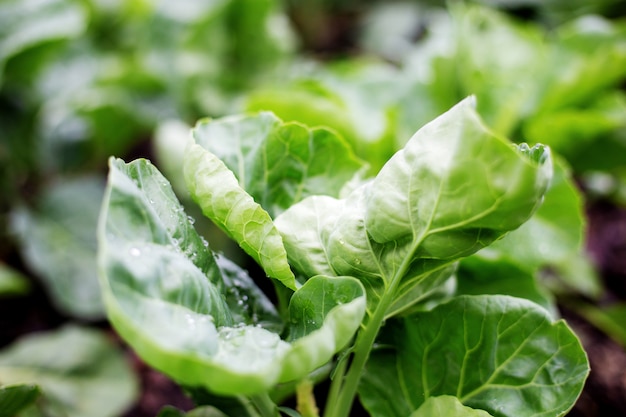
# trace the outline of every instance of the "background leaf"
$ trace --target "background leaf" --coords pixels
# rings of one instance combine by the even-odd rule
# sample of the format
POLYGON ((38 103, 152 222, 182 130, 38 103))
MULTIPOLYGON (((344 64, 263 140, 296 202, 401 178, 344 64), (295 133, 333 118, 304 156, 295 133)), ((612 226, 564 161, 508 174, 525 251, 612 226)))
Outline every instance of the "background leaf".
MULTIPOLYGON (((79 3, 66 0, 48 0, 44 1, 29 0, 25 1, 4 1, 0 6, 0 85, 5 62, 9 59, 29 49, 41 44, 75 38, 85 31, 86 23, 86 13, 79 3)), ((33 65, 31 69, 36 69, 39 65, 33 65)))
POLYGON ((94 177, 85 177, 72 180, 60 181, 49 187, 39 198, 34 209, 20 208, 13 212, 11 218, 11 230, 18 238, 22 255, 29 268, 41 278, 56 307, 61 311, 76 317, 87 319, 101 319, 104 315, 97 275, 96 253, 97 243, 96 236, 97 222, 104 186, 101 180, 94 177))
POLYGON ((562 416, 572 407, 582 388, 589 369, 586 356, 578 339, 563 321, 552 322, 545 310, 528 301, 505 296, 461 296, 430 311, 418 313, 411 317, 396 321, 391 327, 384 329, 392 348, 375 352, 368 364, 360 390, 361 401, 373 416, 403 416, 420 406, 429 397, 444 395, 455 395, 465 406, 488 411, 491 415, 516 417, 542 415, 562 416), (398 391, 381 383, 379 371, 397 383, 398 391))
POLYGON ((138 392, 138 381, 119 351, 102 332, 69 325, 58 330, 25 336, 0 352, 0 380, 6 384, 38 384, 45 400, 39 403, 44 415, 55 417, 73 416, 78 417, 116 417, 126 410, 135 400, 138 392))

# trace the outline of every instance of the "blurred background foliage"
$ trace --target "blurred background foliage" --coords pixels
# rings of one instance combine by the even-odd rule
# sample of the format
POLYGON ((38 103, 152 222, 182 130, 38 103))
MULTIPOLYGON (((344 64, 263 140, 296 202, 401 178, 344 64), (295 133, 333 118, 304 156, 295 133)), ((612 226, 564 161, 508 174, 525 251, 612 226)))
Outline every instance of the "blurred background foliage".
MULTIPOLYGON (((555 179, 542 207, 531 221, 493 246, 460 263, 457 293, 504 293, 530 298, 557 316, 567 312, 626 348, 626 88, 626 3, 619 0, 484 0, 480 1, 284 0, 1 0, 0 5, 0 289, 1 324, 0 381, 0 397, 39 398, 35 406, 25 400, 22 415, 115 416, 137 402, 139 382, 122 362, 115 362, 115 376, 92 364, 101 355, 118 360, 123 351, 105 322, 97 279, 95 233, 108 156, 152 158, 171 180, 182 201, 189 201, 181 179, 181 160, 189 129, 199 118, 270 109, 281 118, 334 128, 351 143, 358 155, 370 163, 372 175, 418 128, 468 95, 476 95, 479 112, 491 128, 514 141, 549 144, 557 158, 555 179), (71 383, 76 373, 91 375, 103 384, 120 377, 131 382, 115 402, 78 404, 79 392, 71 383), (78 362, 47 369, 42 360, 68 347, 57 341, 68 337, 78 362), (44 393, 30 386, 8 387, 22 376, 13 365, 18 358, 44 393), (28 333, 45 330, 50 332, 35 339, 28 333)), ((583 395, 577 415, 598 415, 626 410, 626 376, 613 390, 623 389, 621 401, 606 407, 583 395)), ((215 248, 244 263, 245 259, 201 218, 197 224, 215 248)))

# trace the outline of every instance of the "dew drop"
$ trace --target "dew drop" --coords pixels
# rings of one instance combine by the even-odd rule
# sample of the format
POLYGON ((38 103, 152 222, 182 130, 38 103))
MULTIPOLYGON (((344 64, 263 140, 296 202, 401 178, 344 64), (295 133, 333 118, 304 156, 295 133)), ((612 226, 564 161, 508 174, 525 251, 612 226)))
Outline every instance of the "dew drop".
POLYGON ((191 216, 188 215, 187 218, 190 224, 193 225, 195 223, 195 219, 191 216))
POLYGON ((141 253, 140 249, 134 247, 130 249, 130 255, 136 257, 140 256, 141 254, 141 253))

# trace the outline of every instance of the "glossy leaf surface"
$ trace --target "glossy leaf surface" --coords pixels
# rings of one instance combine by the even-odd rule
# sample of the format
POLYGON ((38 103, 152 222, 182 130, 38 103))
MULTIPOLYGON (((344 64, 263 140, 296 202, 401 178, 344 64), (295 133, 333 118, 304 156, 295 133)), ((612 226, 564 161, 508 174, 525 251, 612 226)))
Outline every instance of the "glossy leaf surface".
POLYGON ((111 160, 109 182, 99 231, 101 280, 109 317, 119 332, 148 363, 188 386, 199 385, 223 395, 248 394, 266 391, 279 382, 300 378, 325 363, 348 342, 358 327, 364 314, 365 300, 361 284, 353 278, 332 278, 319 276, 312 278, 295 293, 290 304, 289 341, 281 340, 278 332, 281 325, 272 306, 244 272, 228 262, 216 262, 212 253, 194 229, 168 183, 156 169, 144 159, 127 164, 120 160, 111 160))
POLYGON ((528 301, 505 296, 460 296, 427 312, 421 312, 397 322, 384 331, 393 347, 374 353, 368 365, 360 391, 361 400, 373 416, 407 416, 429 398, 442 395, 454 395, 466 406, 484 410, 495 416, 510 417, 539 416, 562 416, 572 407, 582 388, 590 368, 579 340, 563 321, 553 322, 543 309, 528 301))
POLYGON ((487 131, 474 110, 472 100, 467 99, 424 127, 385 165, 374 179, 357 188, 345 198, 339 199, 328 196, 312 196, 293 206, 276 219, 276 225, 283 236, 291 264, 305 276, 320 274, 356 276, 364 283, 368 291, 368 304, 375 305, 385 292, 385 286, 394 280, 402 280, 393 299, 406 299, 396 307, 401 310, 411 304, 405 297, 409 294, 416 300, 427 290, 443 283, 447 277, 439 272, 459 258, 473 253, 524 222, 538 206, 551 175, 551 164, 548 150, 544 148, 515 147, 487 131))
MULTIPOLYGON (((245 189, 273 218, 295 203, 310 195, 328 195, 337 197, 342 187, 364 167, 364 163, 355 157, 345 140, 332 131, 325 128, 310 128, 295 122, 284 123, 271 112, 262 112, 255 115, 245 116, 234 116, 221 119, 200 121, 193 130, 193 136, 195 143, 216 156, 233 172, 241 188, 245 189)), ((194 182, 201 182, 200 178, 193 178, 188 174, 188 182, 190 189, 194 189, 194 182)), ((191 175, 196 170, 190 170, 191 175)))

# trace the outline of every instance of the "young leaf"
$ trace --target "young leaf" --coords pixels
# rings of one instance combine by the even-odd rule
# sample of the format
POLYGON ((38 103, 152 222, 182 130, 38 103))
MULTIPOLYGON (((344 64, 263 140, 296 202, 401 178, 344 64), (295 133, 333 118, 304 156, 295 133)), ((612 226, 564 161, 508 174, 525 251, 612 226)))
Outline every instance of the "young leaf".
POLYGON ((470 255, 521 224, 533 213, 540 201, 551 175, 551 163, 548 150, 542 147, 515 147, 488 131, 474 110, 472 100, 467 99, 422 128, 381 170, 375 178, 356 189, 343 200, 325 196, 310 197, 293 206, 278 217, 275 223, 282 235, 291 264, 306 277, 320 273, 358 277, 367 286, 368 302, 373 307, 394 286, 392 300, 404 299, 397 308, 410 307, 407 293, 419 300, 419 285, 432 289, 436 280, 440 284, 445 280, 440 271, 461 257, 470 255))
POLYGON ((267 275, 280 281, 288 288, 295 290, 296 286, 295 276, 290 268, 284 246, 280 235, 276 229, 268 212, 263 209, 238 183, 234 175, 220 159, 197 144, 193 144, 188 147, 186 162, 184 168, 185 178, 192 197, 202 209, 204 215, 212 220, 233 239, 262 267, 267 275))
MULTIPOLYGON (((262 112, 255 115, 226 117, 222 119, 200 121, 193 130, 193 140, 200 146, 217 157, 234 173, 240 187, 248 192, 273 218, 295 203, 310 195, 328 195, 337 197, 343 186, 364 168, 364 163, 355 156, 346 142, 334 132, 324 128, 309 128, 297 122, 284 123, 271 112, 262 112)), ((195 183, 203 180, 192 176, 197 173, 195 169, 186 169, 189 189, 199 187, 195 183)))
POLYGON ((120 160, 111 160, 109 181, 99 229, 101 281, 109 318, 120 333, 147 362, 185 385, 201 386, 221 395, 252 394, 267 391, 276 383, 301 378, 325 363, 348 342, 360 325, 365 309, 364 291, 357 279, 346 277, 313 277, 294 294, 289 310, 293 337, 284 342, 275 331, 281 327, 266 299, 245 274, 228 262, 218 264, 188 220, 170 186, 156 168, 143 159, 127 164, 120 160), (321 300, 312 305, 304 300, 321 300))
POLYGON ((138 383, 135 376, 117 348, 111 344, 105 335, 98 331, 74 326, 66 326, 57 331, 35 334, 23 337, 0 353, 0 373, 3 384, 21 384, 25 383, 38 384, 46 401, 41 403, 42 415, 57 416, 96 417, 117 417, 134 402, 138 389, 138 383))
POLYGON ((40 388, 36 385, 26 384, 19 384, 0 387, 0 417, 13 417, 25 408, 34 403, 41 394, 40 388))
POLYGON ((582 388, 590 368, 580 342, 563 321, 552 322, 545 310, 531 302, 506 296, 460 296, 427 312, 421 312, 393 323, 385 332, 395 350, 383 350, 373 353, 360 387, 360 399, 373 416, 405 416, 423 404, 427 398, 443 395, 455 395, 464 405, 487 411, 491 414, 504 417, 545 416, 562 416, 572 407, 582 388), (387 386, 381 380, 381 372, 388 381, 396 381, 387 386))
POLYGON ((410 417, 490 417, 492 415, 482 410, 477 410, 464 406, 455 396, 442 395, 444 396, 430 397, 424 402, 420 408, 410 415, 410 417))
POLYGON ((217 224, 263 267, 268 276, 278 279, 290 288, 295 289, 295 278, 290 270, 282 240, 270 217, 281 212, 294 203, 309 195, 316 194, 338 195, 342 187, 363 167, 363 163, 353 156, 346 143, 332 132, 325 129, 309 129, 297 123, 283 123, 271 113, 261 113, 253 116, 232 117, 213 121, 202 121, 192 130, 195 144, 189 147, 184 168, 186 181, 193 198, 202 207, 204 214, 217 224))

